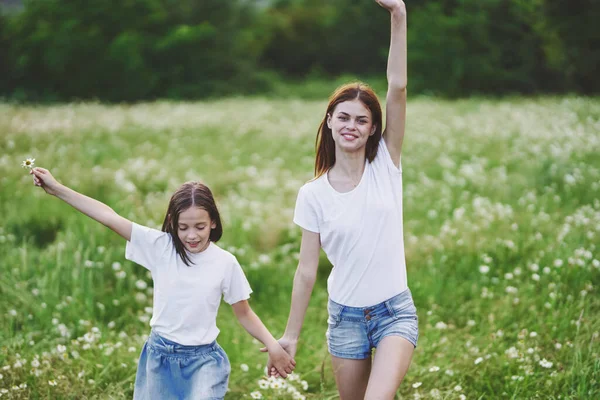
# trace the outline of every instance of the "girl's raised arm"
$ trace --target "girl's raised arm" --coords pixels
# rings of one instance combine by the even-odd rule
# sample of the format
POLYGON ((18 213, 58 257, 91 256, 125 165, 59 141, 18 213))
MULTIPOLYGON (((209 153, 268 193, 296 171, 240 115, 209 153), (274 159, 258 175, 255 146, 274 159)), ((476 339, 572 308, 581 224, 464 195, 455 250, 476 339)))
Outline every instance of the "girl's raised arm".
POLYGON ((406 10, 403 0, 376 0, 381 6, 389 11, 391 16, 391 36, 387 70, 388 89, 386 101, 386 124, 384 134, 384 139, 395 166, 399 166, 402 145, 405 131, 406 113, 407 60, 407 33, 406 10))
POLYGON ((132 229, 132 222, 120 216, 111 208, 105 204, 94 199, 79 193, 65 186, 57 181, 47 169, 35 167, 29 172, 33 175, 34 185, 42 187, 46 193, 56 196, 87 216, 97 221, 111 229, 130 242, 132 229))

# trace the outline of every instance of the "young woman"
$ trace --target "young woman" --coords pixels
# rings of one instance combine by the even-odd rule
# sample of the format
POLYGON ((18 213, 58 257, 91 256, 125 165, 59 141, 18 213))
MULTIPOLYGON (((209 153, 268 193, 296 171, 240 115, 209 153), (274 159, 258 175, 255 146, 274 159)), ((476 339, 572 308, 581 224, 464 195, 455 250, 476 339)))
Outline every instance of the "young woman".
MULTIPOLYGON (((379 4, 391 13, 391 42, 387 69, 388 89, 386 103, 386 124, 383 132, 381 107, 374 92, 365 84, 353 83, 338 88, 332 96, 318 131, 315 178, 300 189, 293 220, 303 229, 299 262, 294 281, 290 315, 284 336, 280 339, 280 343, 293 357, 316 277, 320 248, 324 250, 334 267, 327 281, 329 294, 327 342, 341 399, 393 399, 408 369, 419 336, 416 311, 407 282, 403 240, 402 199, 402 174, 400 159, 405 128, 407 71, 406 62, 406 12, 404 3, 399 0, 377 0, 379 4)), ((269 373, 278 375, 273 368, 269 373)))

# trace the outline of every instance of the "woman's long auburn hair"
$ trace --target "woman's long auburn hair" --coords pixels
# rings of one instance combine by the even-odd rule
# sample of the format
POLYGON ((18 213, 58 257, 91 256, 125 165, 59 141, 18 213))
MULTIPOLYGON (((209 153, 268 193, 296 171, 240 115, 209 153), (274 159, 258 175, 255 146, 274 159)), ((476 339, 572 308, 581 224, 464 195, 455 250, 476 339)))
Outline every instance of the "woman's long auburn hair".
POLYGON ((372 162, 377 153, 378 145, 382 135, 382 111, 380 103, 375 93, 371 87, 364 83, 360 82, 353 82, 341 86, 337 88, 330 98, 328 106, 324 117, 319 127, 316 140, 315 179, 324 174, 335 165, 335 143, 332 136, 332 131, 327 124, 328 115, 332 115, 337 105, 343 102, 357 99, 363 103, 370 111, 372 115, 372 121, 376 128, 374 133, 369 138, 366 144, 365 158, 372 162))
POLYGON ((210 216, 211 223, 215 223, 216 227, 210 231, 209 240, 212 242, 216 242, 221 238, 223 231, 220 215, 212 193, 207 186, 199 182, 187 182, 180 186, 172 196, 169 203, 168 208, 162 227, 162 231, 170 234, 177 253, 188 267, 193 264, 185 248, 178 235, 178 222, 180 214, 193 206, 206 210, 210 216))

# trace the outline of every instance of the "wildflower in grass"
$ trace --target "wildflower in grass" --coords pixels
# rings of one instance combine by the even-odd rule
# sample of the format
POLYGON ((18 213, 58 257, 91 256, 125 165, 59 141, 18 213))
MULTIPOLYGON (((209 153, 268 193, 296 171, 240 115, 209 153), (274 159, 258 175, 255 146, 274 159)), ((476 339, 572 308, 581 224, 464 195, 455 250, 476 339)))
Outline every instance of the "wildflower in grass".
POLYGON ((555 347, 558 351, 559 350, 562 348, 562 344, 557 342, 555 345, 555 347))
POLYGON ((248 372, 249 370, 249 366, 246 364, 242 364, 241 363, 240 368, 243 372, 248 372))
POLYGON ((459 400, 466 400, 467 398, 464 394, 460 394, 459 396, 459 400))
POLYGON ((12 308, 9 312, 10 315, 13 316, 17 316, 17 311, 13 309, 12 308))
POLYGON ((462 387, 460 385, 456 385, 454 388, 454 391, 458 391, 456 392, 462 391, 462 387))
POLYGON ((517 293, 518 289, 512 286, 507 286, 505 289, 506 292, 509 293, 517 293))
POLYGON ((260 379, 258 382, 258 384, 259 388, 264 389, 270 388, 269 387, 269 383, 268 381, 264 379, 260 379))
POLYGON ((58 344, 57 349, 58 353, 62 353, 61 354, 66 352, 66 346, 58 344))
POLYGON ((25 168, 26 168, 31 170, 34 166, 35 158, 27 158, 26 160, 22 162, 22 167, 25 168))
POLYGON ((481 265, 479 268, 480 273, 485 274, 487 274, 489 272, 490 268, 489 266, 485 265, 481 265))
POLYGON ((474 362, 475 365, 479 364, 484 361, 483 357, 478 357, 474 362))
POLYGON ((448 325, 441 321, 437 323, 436 322, 435 328, 441 330, 447 329, 448 327, 448 325))
POLYGON ((413 388, 417 388, 421 386, 422 384, 422 382, 417 382, 412 385, 413 388))
POLYGON ((255 392, 250 393, 251 398, 255 399, 259 399, 263 398, 262 393, 258 391, 253 391, 255 392))
POLYGON ((544 368, 551 368, 553 365, 553 363, 549 361, 544 358, 538 364, 544 368))
POLYGON ((434 366, 430 368, 429 371, 430 372, 436 372, 440 370, 441 369, 437 366, 434 366))
POLYGON ((51 380, 47 382, 49 383, 48 384, 51 386, 57 386, 57 382, 55 380, 51 380))
POLYGON ((137 280, 135 284, 138 289, 143 290, 147 288, 147 283, 145 281, 141 280, 137 280))

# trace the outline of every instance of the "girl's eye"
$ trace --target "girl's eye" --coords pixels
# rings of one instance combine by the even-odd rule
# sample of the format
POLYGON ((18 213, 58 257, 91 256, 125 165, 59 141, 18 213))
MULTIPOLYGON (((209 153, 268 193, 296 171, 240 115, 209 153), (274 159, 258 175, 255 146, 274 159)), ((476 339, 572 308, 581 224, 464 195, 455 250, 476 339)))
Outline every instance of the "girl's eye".
POLYGON ((188 228, 184 227, 179 227, 180 232, 181 231, 184 231, 188 228))
POLYGON ((340 120, 344 121, 348 119, 348 117, 344 116, 340 116, 338 117, 339 119, 340 120))

